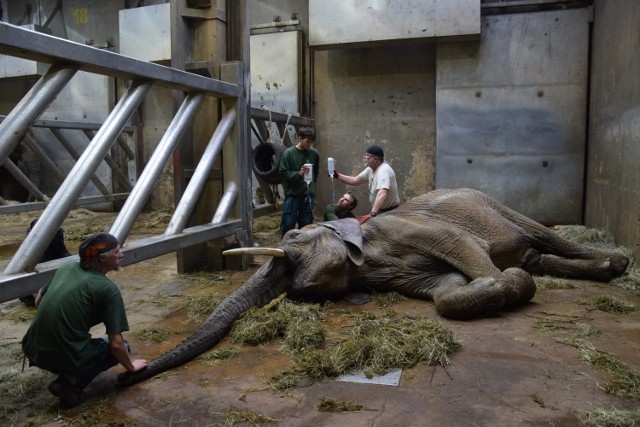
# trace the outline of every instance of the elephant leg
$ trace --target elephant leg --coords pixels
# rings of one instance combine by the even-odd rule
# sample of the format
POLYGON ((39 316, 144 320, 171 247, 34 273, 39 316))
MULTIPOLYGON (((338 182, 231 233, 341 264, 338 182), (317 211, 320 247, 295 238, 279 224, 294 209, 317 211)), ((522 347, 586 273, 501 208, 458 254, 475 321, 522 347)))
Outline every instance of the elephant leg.
POLYGON ((536 275, 547 275, 559 277, 604 281, 608 281, 624 273, 628 263, 628 259, 621 255, 613 254, 609 257, 604 257, 597 259, 571 259, 549 254, 541 254, 534 250, 530 250, 526 258, 525 264, 523 268, 530 273, 536 275))
POLYGON ((460 274, 460 280, 448 280, 433 291, 433 299, 437 309, 444 317, 462 319, 482 316, 497 310, 521 305, 529 301, 534 296, 536 289, 535 283, 530 275, 520 268, 509 268, 495 277, 483 277, 470 281, 460 274))

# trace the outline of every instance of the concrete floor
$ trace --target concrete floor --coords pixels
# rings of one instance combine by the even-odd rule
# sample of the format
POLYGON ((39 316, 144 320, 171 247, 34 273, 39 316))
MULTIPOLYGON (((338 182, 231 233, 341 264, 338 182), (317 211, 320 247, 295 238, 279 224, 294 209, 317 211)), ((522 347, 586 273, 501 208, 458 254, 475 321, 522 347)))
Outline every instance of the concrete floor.
MULTIPOLYGON (((464 346, 452 356, 450 366, 421 366, 403 371, 399 386, 363 384, 334 381, 324 383, 302 382, 289 394, 274 393, 266 389, 266 379, 288 367, 290 358, 279 350, 279 341, 260 347, 245 347, 232 359, 211 365, 199 360, 193 361, 164 375, 124 389, 114 388, 115 377, 123 368, 116 367, 98 377, 87 389, 88 401, 75 410, 58 412, 55 397, 43 393, 39 408, 25 407, 12 418, 13 425, 34 425, 34 411, 44 411, 51 415, 51 425, 90 425, 193 426, 222 425, 228 409, 251 410, 272 418, 278 426, 500 426, 541 425, 566 426, 581 425, 575 414, 598 409, 639 409, 640 403, 608 395, 603 389, 610 377, 579 358, 578 350, 534 329, 534 324, 541 319, 566 321, 569 329, 554 333, 557 338, 576 332, 573 325, 578 322, 598 327, 599 334, 585 338, 597 348, 621 359, 633 371, 640 371, 640 310, 624 315, 605 313, 577 303, 580 299, 601 295, 612 295, 640 308, 640 298, 618 287, 592 282, 572 281, 576 288, 539 291, 531 304, 517 310, 474 321, 452 321, 440 317, 429 302, 409 300, 392 307, 398 313, 421 318, 438 319, 454 332, 464 346), (358 402, 367 409, 352 413, 322 413, 315 407, 322 397, 358 402)), ((187 285, 176 277, 174 255, 166 256, 131 266, 109 276, 121 287, 129 315, 131 330, 126 336, 133 348, 135 357, 154 358, 183 340, 197 325, 185 322, 186 310, 174 312, 171 307, 155 305, 152 300, 158 295, 202 293, 207 291, 187 285), (159 345, 135 339, 135 332, 142 329, 181 330, 159 345)), ((2 345, 18 342, 29 324, 1 320, 0 336, 2 345)), ((356 305, 341 301, 326 310, 328 320, 359 310, 381 311, 372 304, 356 305)), ((224 272, 224 287, 237 287, 256 270, 256 264, 247 272, 224 272)), ((2 312, 23 309, 16 301, 2 304, 2 312)), ((327 321, 327 326, 341 323, 327 321)))
MULTIPOLYGON (((597 327, 602 333, 587 339, 598 349, 617 356, 633 370, 640 371, 640 312, 635 312, 625 316, 606 313, 576 304, 576 300, 598 295, 613 295, 640 307, 640 299, 621 289, 595 283, 574 282, 576 289, 541 291, 531 304, 517 311, 485 319, 463 322, 439 318, 431 303, 412 300, 393 306, 396 313, 441 320, 463 343, 462 349, 453 355, 449 367, 423 366, 403 371, 399 386, 362 384, 333 381, 325 383, 302 382, 289 396, 266 391, 266 379, 288 366, 288 357, 278 351, 279 342, 256 348, 247 346, 234 358, 211 367, 198 360, 175 370, 174 374, 163 379, 153 379, 124 390, 112 391, 113 372, 106 375, 90 391, 95 397, 114 392, 112 407, 139 425, 215 425, 228 408, 249 409, 276 419, 279 426, 452 426, 580 425, 574 414, 599 408, 638 409, 638 403, 608 395, 603 389, 609 377, 578 358, 577 348, 556 342, 553 338, 534 330, 534 323, 540 319, 572 319, 597 327), (322 413, 315 406, 323 396, 363 404, 366 410, 355 413, 322 413)), ((184 338, 176 335, 168 344, 158 345, 132 342, 137 354, 152 358, 184 338)), ((381 310, 369 304, 358 306, 342 301, 328 310, 328 317, 342 315, 344 311, 381 310)), ((150 322, 155 327, 173 328, 185 316, 172 316, 150 322)), ((137 313, 133 328, 150 325, 137 313)), ((137 279, 119 278, 119 283, 137 279)))

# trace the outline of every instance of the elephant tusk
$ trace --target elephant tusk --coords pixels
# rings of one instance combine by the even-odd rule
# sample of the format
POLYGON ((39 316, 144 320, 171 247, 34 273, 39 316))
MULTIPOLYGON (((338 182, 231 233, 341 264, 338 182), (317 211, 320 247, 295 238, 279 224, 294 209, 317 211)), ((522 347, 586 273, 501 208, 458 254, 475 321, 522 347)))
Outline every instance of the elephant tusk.
POLYGON ((247 247, 243 248, 239 248, 229 249, 222 252, 222 255, 264 255, 282 258, 285 257, 285 253, 282 249, 274 248, 266 248, 247 247))

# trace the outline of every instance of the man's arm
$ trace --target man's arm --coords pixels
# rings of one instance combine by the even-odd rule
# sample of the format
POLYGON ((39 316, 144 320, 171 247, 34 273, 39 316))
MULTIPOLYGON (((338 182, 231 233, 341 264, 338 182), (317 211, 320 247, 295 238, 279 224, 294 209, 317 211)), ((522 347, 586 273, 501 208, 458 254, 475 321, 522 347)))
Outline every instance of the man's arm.
POLYGON ((371 212, 375 212, 376 214, 380 213, 381 208, 383 205, 385 200, 386 200, 389 190, 390 189, 382 188, 377 191, 375 200, 372 207, 371 212))
POLYGON ((35 298, 35 304, 36 308, 38 307, 41 301, 43 296, 42 289, 40 289, 37 294, 35 298))
POLYGON ((108 335, 110 348, 113 355, 120 364, 125 367, 128 372, 137 372, 147 367, 147 361, 143 359, 139 359, 131 360, 121 333, 109 333, 108 335))
POLYGON ((368 181, 358 176, 350 176, 342 174, 335 172, 334 177, 345 184, 355 186, 363 184, 367 182, 368 181))
POLYGON ((289 182, 296 182, 296 180, 302 181, 304 173, 302 169, 297 167, 293 158, 293 155, 286 151, 282 155, 279 166, 279 174, 282 179, 289 182))

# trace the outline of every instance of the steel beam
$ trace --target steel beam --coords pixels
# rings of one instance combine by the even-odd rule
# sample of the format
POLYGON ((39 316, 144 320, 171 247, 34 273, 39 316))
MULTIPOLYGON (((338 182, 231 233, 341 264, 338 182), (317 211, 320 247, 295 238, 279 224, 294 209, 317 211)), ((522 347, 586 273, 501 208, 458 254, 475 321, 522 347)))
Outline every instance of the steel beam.
POLYGON ((232 128, 236 118, 236 111, 230 108, 221 119, 195 170, 191 179, 176 209, 164 234, 169 235, 180 233, 184 228, 204 187, 210 171, 222 148, 222 147, 232 128))
MULTIPOLYGON (((125 266, 137 263, 198 244, 204 243, 211 240, 219 239, 234 233, 241 225, 239 219, 219 224, 209 224, 196 226, 186 229, 182 233, 169 236, 153 236, 128 243, 122 250, 124 256, 121 265, 125 266)), ((51 278, 59 266, 70 261, 78 260, 78 255, 73 256, 38 264, 34 272, 14 274, 15 275, 0 274, 0 303, 8 301, 35 293, 51 278)))
POLYGON ((10 158, 7 158, 2 165, 2 166, 6 168, 9 173, 30 193, 37 199, 45 201, 49 198, 39 190, 39 189, 10 158))
MULTIPOLYGON (((46 109, 76 73, 78 69, 71 67, 61 68, 54 65, 45 73, 13 109, 9 115, 0 124, 0 163, 4 162, 22 139, 26 133, 28 129, 46 109)), ((2 46, 2 33, 0 30, 0 46, 2 46)), ((0 29, 6 24, 0 22, 0 29)), ((23 30, 29 33, 32 31, 23 30)))
MULTIPOLYGON (((112 202, 126 200, 129 194, 130 193, 115 193, 117 194, 112 194, 80 197, 73 205, 73 207, 88 205, 104 202, 112 202)), ((45 202, 27 202, 25 203, 12 204, 0 206, 0 214, 17 213, 43 210, 49 205, 45 202)), ((0 198, 0 205, 4 199, 0 198)))
MULTIPOLYGON (((76 163, 81 155, 75 148, 71 143, 62 133, 59 129, 54 128, 49 129, 60 143, 64 147, 76 163)), ((96 176, 94 172, 90 179, 94 185, 103 195, 107 195, 111 194, 111 193, 105 184, 96 176)), ((63 178, 61 182, 65 179, 63 178)))
POLYGON ((82 191, 127 121, 141 102, 152 85, 148 80, 144 82, 134 82, 111 113, 91 143, 91 147, 85 150, 82 156, 74 166, 54 196, 38 222, 27 236, 5 269, 5 274, 14 274, 30 270, 36 265, 57 231, 61 226, 75 201, 80 195, 82 191))
POLYGON ((233 205, 234 204, 238 194, 238 186, 233 182, 229 182, 226 187, 223 196, 213 217, 211 222, 214 224, 222 223, 227 219, 233 205))
POLYGON ((173 68, 135 59, 130 57, 41 33, 31 31, 0 21, 0 53, 47 63, 69 63, 83 71, 105 75, 131 81, 146 80, 155 80, 157 85, 186 92, 201 91, 216 97, 237 97, 242 89, 238 86, 173 68))
POLYGON ((120 242, 124 242, 130 231, 138 215, 142 210, 165 165, 179 142, 184 132, 192 123, 196 113, 203 99, 203 94, 189 94, 185 99, 152 155, 139 178, 129 197, 120 211, 109 232, 117 237, 120 242))

